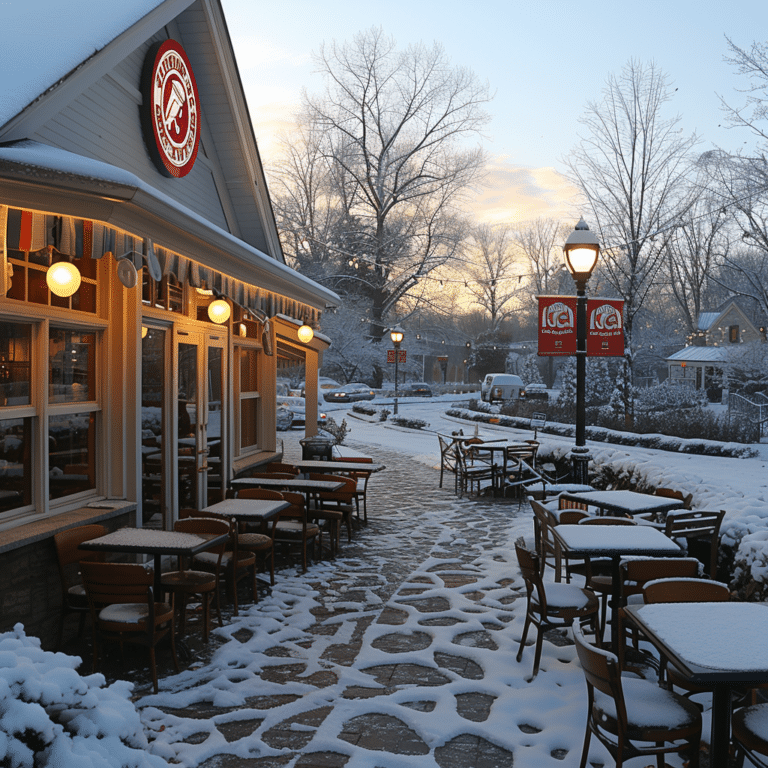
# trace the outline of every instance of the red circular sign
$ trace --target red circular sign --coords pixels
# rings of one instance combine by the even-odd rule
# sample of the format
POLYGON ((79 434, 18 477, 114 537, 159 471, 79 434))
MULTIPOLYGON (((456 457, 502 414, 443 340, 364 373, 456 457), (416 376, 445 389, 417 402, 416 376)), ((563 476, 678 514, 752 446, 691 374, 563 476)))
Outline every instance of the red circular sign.
POLYGON ((144 98, 143 113, 147 145, 158 167, 164 174, 174 177, 183 177, 191 171, 195 161, 199 145, 201 115, 197 87, 190 63, 182 46, 174 40, 168 40, 152 47, 145 60, 142 88, 144 98))

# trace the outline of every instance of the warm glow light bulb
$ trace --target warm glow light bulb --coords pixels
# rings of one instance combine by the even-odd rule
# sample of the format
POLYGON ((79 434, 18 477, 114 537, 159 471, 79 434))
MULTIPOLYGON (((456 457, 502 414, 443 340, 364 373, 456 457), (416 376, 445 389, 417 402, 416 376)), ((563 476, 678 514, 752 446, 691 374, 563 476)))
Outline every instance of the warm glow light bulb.
POLYGON ((221 299, 217 299, 208 306, 208 314, 211 321, 218 324, 224 324, 229 318, 231 313, 231 309, 228 303, 221 299))
POLYGON ((141 333, 142 340, 143 339, 147 337, 148 331, 149 330, 147 326, 142 326, 141 333))
POLYGON ((46 282, 51 292, 60 297, 68 297, 72 295, 79 289, 81 282, 81 276, 79 271, 76 266, 68 262, 60 262, 51 266, 48 270, 46 276, 46 282))
POLYGON ((297 333, 299 341, 303 343, 309 343, 313 339, 314 335, 314 331, 310 326, 305 323, 298 329, 297 333))

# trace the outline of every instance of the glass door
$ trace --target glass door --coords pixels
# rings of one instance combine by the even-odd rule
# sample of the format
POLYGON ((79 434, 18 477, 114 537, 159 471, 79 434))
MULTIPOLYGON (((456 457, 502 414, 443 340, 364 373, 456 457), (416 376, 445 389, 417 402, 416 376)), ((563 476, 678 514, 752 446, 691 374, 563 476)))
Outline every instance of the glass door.
POLYGON ((177 330, 177 364, 176 368, 177 430, 174 465, 176 470, 175 484, 178 508, 201 509, 224 497, 223 469, 226 465, 226 444, 224 432, 226 405, 225 401, 226 333, 208 333, 177 330))

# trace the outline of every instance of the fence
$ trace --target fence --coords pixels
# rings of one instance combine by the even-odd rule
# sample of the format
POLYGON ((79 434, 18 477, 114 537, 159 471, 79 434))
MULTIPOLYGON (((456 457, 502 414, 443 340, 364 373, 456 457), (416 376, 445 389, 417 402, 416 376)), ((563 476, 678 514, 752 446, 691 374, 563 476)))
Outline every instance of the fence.
POLYGON ((729 413, 736 413, 744 416, 756 425, 758 432, 758 439, 762 439, 768 429, 768 397, 759 392, 752 396, 762 402, 756 402, 739 394, 731 393, 728 401, 729 413))

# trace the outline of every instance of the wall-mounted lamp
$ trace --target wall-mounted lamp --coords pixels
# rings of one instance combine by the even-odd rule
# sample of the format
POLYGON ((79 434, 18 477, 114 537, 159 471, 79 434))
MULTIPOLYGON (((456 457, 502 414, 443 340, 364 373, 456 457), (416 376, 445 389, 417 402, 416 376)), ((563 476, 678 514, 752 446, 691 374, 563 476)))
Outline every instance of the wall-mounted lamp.
POLYGON ((311 326, 309 326, 306 322, 298 329, 297 333, 299 341, 305 344, 309 343, 314 337, 314 332, 311 326))
POLYGON ((69 262, 59 262, 52 265, 48 270, 46 276, 46 282, 51 292, 60 297, 68 297, 72 295, 79 289, 81 282, 81 275, 77 267, 69 262))
POLYGON ((141 338, 144 339, 148 334, 148 327, 143 325, 141 329, 141 338))
POLYGON ((208 306, 208 314, 211 321, 218 324, 223 324, 229 320, 231 313, 231 309, 228 303, 222 299, 217 299, 208 306))

